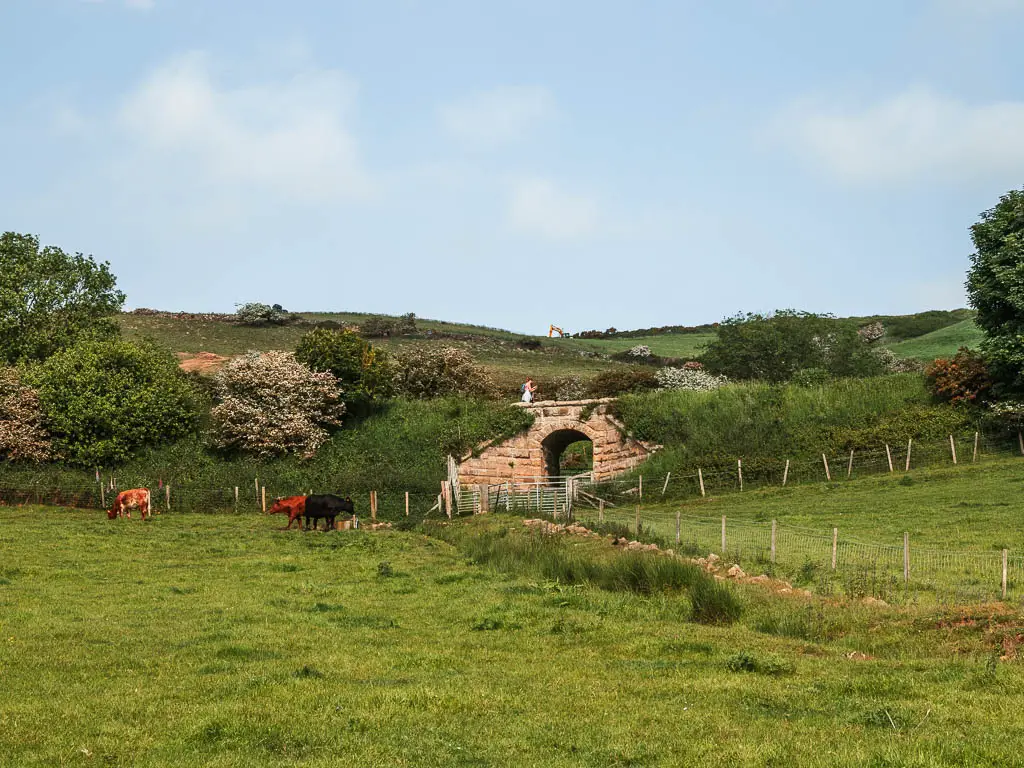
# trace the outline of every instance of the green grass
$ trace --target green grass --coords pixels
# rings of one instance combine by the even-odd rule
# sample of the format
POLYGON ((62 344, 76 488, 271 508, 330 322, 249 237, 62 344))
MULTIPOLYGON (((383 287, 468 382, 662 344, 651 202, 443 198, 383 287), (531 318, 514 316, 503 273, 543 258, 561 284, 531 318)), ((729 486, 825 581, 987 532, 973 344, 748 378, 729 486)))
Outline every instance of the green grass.
POLYGON ((649 346, 653 354, 665 357, 675 357, 685 359, 694 359, 700 355, 704 346, 715 338, 715 333, 680 333, 678 334, 663 334, 632 338, 588 339, 552 339, 553 344, 558 347, 599 352, 606 354, 625 351, 637 345, 649 346))
MULTIPOLYGON (((781 599, 753 587, 742 591, 746 609, 740 622, 727 627, 690 623, 686 593, 641 594, 554 583, 470 563, 450 545, 415 533, 302 533, 277 531, 280 521, 264 517, 165 515, 150 523, 109 521, 94 512, 26 508, 0 510, 0 684, 0 763, 21 768, 56 765, 209 766, 668 766, 698 764, 748 766, 1013 765, 1018 757, 1024 667, 995 659, 1020 629, 1019 616, 993 607, 950 612, 875 609, 830 601, 781 599)), ((517 526, 510 517, 468 523, 517 526)))
POLYGON ((930 361, 940 357, 953 356, 960 347, 977 348, 985 335, 973 320, 965 320, 915 338, 887 345, 896 354, 901 357, 930 361))

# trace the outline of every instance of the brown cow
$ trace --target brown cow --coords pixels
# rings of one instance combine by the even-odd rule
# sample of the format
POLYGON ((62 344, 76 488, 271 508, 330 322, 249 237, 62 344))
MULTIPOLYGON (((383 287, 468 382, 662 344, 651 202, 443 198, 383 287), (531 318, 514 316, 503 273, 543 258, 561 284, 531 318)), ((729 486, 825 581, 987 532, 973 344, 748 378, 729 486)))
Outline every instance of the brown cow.
POLYGON ((289 516, 288 524, 284 529, 290 529, 293 522, 298 519, 301 530, 303 523, 302 518, 305 512, 306 496, 291 496, 277 499, 267 514, 287 513, 289 516))
POLYGON ((123 516, 131 519, 131 509, 138 509, 144 522, 149 515, 151 503, 150 490, 143 488, 135 488, 118 493, 108 514, 108 520, 123 516))

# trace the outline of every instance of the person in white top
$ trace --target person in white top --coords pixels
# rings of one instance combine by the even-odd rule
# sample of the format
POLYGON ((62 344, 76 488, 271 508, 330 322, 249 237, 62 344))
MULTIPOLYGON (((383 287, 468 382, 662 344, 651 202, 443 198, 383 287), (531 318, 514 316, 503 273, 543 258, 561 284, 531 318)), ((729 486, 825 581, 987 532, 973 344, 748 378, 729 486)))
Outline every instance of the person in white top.
POLYGON ((522 385, 522 396, 521 401, 525 403, 529 403, 533 401, 533 393, 537 390, 531 378, 527 378, 526 382, 522 385))

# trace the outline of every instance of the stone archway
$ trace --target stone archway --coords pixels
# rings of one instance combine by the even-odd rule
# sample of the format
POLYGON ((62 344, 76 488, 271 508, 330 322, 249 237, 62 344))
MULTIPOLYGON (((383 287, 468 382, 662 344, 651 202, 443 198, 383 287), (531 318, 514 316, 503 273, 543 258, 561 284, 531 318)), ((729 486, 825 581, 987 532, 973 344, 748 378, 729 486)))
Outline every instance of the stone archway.
POLYGON ((593 478, 600 482, 632 469, 660 447, 640 441, 628 435, 624 425, 611 414, 610 405, 614 398, 565 402, 552 401, 517 405, 529 410, 534 416, 534 423, 529 429, 505 441, 485 443, 461 459, 459 472, 460 480, 465 485, 504 483, 509 480, 541 479, 559 474, 557 459, 566 446, 580 439, 590 440, 593 447, 593 478))
POLYGON ((582 441, 588 441, 592 444, 593 440, 585 433, 575 429, 555 429, 540 441, 543 452, 544 476, 555 477, 561 475, 561 459, 564 452, 569 445, 582 441))

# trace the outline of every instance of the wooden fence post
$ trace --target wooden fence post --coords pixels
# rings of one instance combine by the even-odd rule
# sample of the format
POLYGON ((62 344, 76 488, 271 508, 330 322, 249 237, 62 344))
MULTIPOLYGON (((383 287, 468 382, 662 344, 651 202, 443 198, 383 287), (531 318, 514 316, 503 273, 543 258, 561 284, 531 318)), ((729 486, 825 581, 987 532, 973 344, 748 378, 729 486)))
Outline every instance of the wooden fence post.
POLYGON ((371 520, 375 522, 377 516, 376 491, 372 490, 370 493, 370 506, 371 520))
POLYGON ((827 480, 830 482, 831 480, 828 462, 825 454, 823 452, 822 457, 825 471, 827 480))
POLYGON ((635 511, 635 532, 637 537, 639 538, 641 531, 641 519, 640 506, 636 504, 635 511))
POLYGON ((261 502, 262 510, 265 514, 266 510, 266 499, 265 486, 261 486, 261 502))
POLYGON ((1006 601, 1007 593, 1007 581, 1008 559, 1008 549, 1002 549, 1002 578, 1001 582, 1002 592, 1002 599, 1006 601))
POLYGON ((782 486, 785 487, 788 479, 788 472, 790 464, 790 460, 788 458, 786 461, 783 478, 782 482, 782 486))
POLYGON ((949 438, 953 464, 955 465, 957 464, 957 460, 954 437, 950 434, 949 438))
POLYGON ((665 495, 669 482, 671 475, 671 471, 669 471, 666 476, 666 477, 661 494, 663 496, 665 495))
POLYGON ((776 537, 777 521, 773 518, 771 529, 770 552, 770 560, 773 565, 776 561, 776 537))
POLYGON ((598 510, 599 522, 604 523, 604 499, 599 500, 599 506, 598 510))
POLYGON ((1024 455, 1024 438, 1022 435, 1021 431, 1018 431, 1018 438, 1021 454, 1024 455))
POLYGON ((641 474, 639 477, 639 484, 638 488, 639 490, 639 494, 638 498, 642 503, 643 489, 643 478, 641 474))
POLYGON ((239 486, 234 486, 234 509, 237 514, 238 508, 239 486))
POLYGON ((102 479, 99 484, 100 489, 101 503, 101 508, 106 508, 105 497, 105 491, 102 479))
POLYGON ((698 476, 701 496, 705 498, 705 488, 702 473, 702 469, 698 467, 698 476))
POLYGON ((974 439, 974 446, 973 450, 972 463, 976 463, 978 454, 979 434, 977 430, 974 439))
POLYGON ((254 478, 254 483, 256 499, 257 504, 259 504, 260 492, 260 487, 258 479, 258 476, 254 478))
MULTIPOLYGON (((407 490, 405 493, 405 516, 408 517, 409 515, 409 493, 407 490)), ((489 505, 488 508, 489 510, 489 505)))
POLYGON ((904 536, 903 561, 904 577, 905 584, 909 584, 910 563, 909 540, 909 533, 905 531, 904 536))
POLYGON ((838 528, 834 526, 833 531, 832 554, 831 567, 834 572, 837 567, 837 548, 838 528))
POLYGON ((906 462, 905 471, 909 471, 910 467, 911 460, 912 442, 912 437, 908 441, 907 455, 906 462))
POLYGON ((891 455, 890 448, 887 443, 885 446, 887 457, 889 470, 890 474, 894 472, 891 455))
POLYGON ((681 512, 677 510, 676 517, 676 543, 677 547, 680 545, 681 539, 680 522, 681 524, 681 512))
POLYGON ((165 494, 166 510, 169 511, 171 510, 171 487, 170 483, 165 485, 165 494))
POLYGON ((852 474, 852 470, 854 455, 854 449, 851 449, 848 467, 847 475, 847 479, 851 479, 850 478, 852 474))
POLYGON ((737 461, 738 470, 739 488, 742 493, 743 490, 743 484, 742 463, 740 458, 737 461))
POLYGON ((721 534, 721 546, 722 554, 723 560, 725 556, 726 544, 726 516, 722 515, 721 534))

